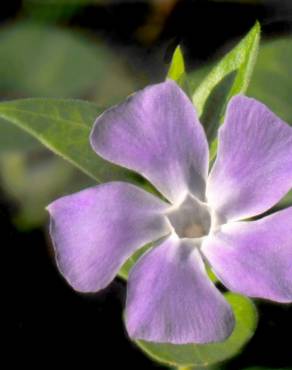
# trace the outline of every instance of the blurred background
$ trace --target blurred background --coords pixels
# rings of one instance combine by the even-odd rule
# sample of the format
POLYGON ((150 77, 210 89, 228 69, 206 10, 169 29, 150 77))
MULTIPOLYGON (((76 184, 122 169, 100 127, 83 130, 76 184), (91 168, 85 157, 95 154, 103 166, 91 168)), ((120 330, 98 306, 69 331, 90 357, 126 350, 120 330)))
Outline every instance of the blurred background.
MULTIPOLYGON (((93 101, 102 107, 107 107, 122 100, 129 94, 147 84, 163 80, 175 46, 181 45, 189 72, 194 74, 199 82, 211 65, 226 52, 259 20, 262 27, 262 46, 248 94, 262 100, 287 122, 292 122, 292 0, 215 0, 211 1, 163 0, 134 1, 112 0, 10 0, 3 4, 0 14, 0 100, 30 97, 79 98, 93 101)), ((122 311, 125 299, 125 283, 117 278, 106 290, 94 295, 81 295, 73 291, 63 280, 56 269, 47 232, 48 220, 44 207, 56 198, 94 184, 92 180, 47 150, 23 132, 0 121, 0 210, 3 263, 8 283, 8 293, 4 300, 8 303, 9 331, 13 341, 11 361, 18 360, 23 365, 54 366, 75 364, 78 359, 82 361, 82 369, 125 368, 153 369, 163 367, 152 362, 129 341, 122 323, 122 311)), ((276 305, 258 300, 259 325, 254 337, 239 355, 225 364, 222 369, 272 368, 292 369, 291 333, 292 329, 292 305, 276 305)), ((291 195, 286 204, 291 204, 291 195)))

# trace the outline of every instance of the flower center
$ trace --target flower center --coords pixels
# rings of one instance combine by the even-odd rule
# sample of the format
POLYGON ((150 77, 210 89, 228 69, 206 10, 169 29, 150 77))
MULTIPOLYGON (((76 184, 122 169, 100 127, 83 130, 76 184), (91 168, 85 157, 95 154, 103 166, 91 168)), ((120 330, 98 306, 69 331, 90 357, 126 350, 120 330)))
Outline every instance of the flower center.
POLYGON ((169 211, 167 215, 169 220, 177 235, 181 238, 200 238, 208 234, 210 230, 211 224, 211 217, 209 209, 207 205, 199 201, 189 194, 182 203, 177 207, 173 208, 169 211))

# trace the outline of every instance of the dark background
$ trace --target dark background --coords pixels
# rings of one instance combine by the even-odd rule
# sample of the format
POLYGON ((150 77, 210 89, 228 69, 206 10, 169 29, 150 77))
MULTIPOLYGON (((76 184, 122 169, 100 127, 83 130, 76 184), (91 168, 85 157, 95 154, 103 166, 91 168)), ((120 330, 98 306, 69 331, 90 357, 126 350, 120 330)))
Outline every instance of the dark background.
MULTIPOLYGON (((75 292, 65 283, 56 269, 47 236, 46 226, 28 231, 19 231, 11 221, 17 206, 2 193, 0 199, 0 221, 3 254, 2 269, 5 273, 3 285, 8 288, 8 297, 3 300, 8 307, 8 315, 4 317, 4 324, 8 324, 12 342, 11 364, 15 359, 22 365, 37 366, 41 369, 47 365, 56 368, 64 365, 68 368, 81 361, 81 369, 126 368, 152 369, 161 367, 150 360, 129 341, 122 323, 122 314, 125 298, 125 283, 117 278, 106 290, 94 295, 82 295, 75 292)), ((150 81, 161 80, 166 66, 176 45, 181 43, 189 69, 196 67, 221 55, 233 43, 247 32, 257 19, 261 22, 263 39, 292 33, 292 1, 262 1, 173 1, 166 5, 154 6, 153 2, 109 1, 94 5, 85 5, 71 10, 63 16, 55 17, 52 4, 46 10, 49 15, 44 21, 57 23, 66 28, 78 28, 99 36, 116 51, 129 55, 133 64, 147 72, 150 81)), ((270 368, 292 368, 291 334, 292 330, 292 305, 276 305, 258 300, 259 326, 253 338, 240 354, 227 364, 225 369, 241 369, 252 366, 266 366, 270 368)), ((39 17, 42 12, 29 12, 24 1, 7 1, 5 8, 1 8, 0 19, 1 24, 20 18, 39 17)))

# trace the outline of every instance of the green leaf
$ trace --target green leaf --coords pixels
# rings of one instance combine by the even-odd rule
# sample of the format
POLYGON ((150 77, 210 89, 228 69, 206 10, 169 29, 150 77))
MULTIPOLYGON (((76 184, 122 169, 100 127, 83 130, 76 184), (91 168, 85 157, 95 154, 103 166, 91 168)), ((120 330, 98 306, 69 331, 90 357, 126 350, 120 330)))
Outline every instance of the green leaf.
POLYGON ((7 152, 22 150, 27 151, 36 148, 40 145, 32 136, 24 132, 17 127, 4 120, 0 118, 0 153, 7 152))
POLYGON ((97 156, 90 146, 89 139, 90 131, 94 121, 101 110, 94 104, 83 101, 75 100, 41 99, 37 98, 35 99, 23 99, 0 103, 0 118, 5 120, 18 126, 26 131, 36 138, 55 153, 60 155, 98 182, 119 179, 125 179, 134 181, 135 177, 131 172, 109 163, 97 156))
POLYGON ((178 83, 179 85, 183 85, 185 81, 185 66, 184 59, 180 46, 178 45, 175 50, 173 54, 169 69, 167 74, 167 78, 171 79, 178 83))
MULTIPOLYGON (((211 160, 216 152, 216 137, 218 128, 224 117, 226 106, 231 97, 235 95, 246 91, 249 83, 256 59, 257 55, 260 36, 260 27, 257 22, 247 35, 241 40, 239 44, 224 57, 208 74, 199 86, 197 87, 192 95, 192 99, 205 129, 211 149, 211 160)), ((188 79, 190 85, 194 87, 191 76, 188 79)))
POLYGON ((184 59, 180 46, 178 45, 175 50, 173 55, 172 59, 167 76, 169 78, 174 80, 175 81, 179 81, 181 77, 185 74, 185 68, 184 59))
POLYGON ((264 43, 260 49, 252 80, 248 89, 247 94, 256 98, 262 101, 272 110, 283 119, 292 125, 292 106, 291 102, 292 86, 291 70, 292 50, 292 37, 287 37, 264 43))
POLYGON ((1 31, 0 38, 1 47, 0 50, 0 89, 14 93, 38 96, 46 96, 65 97, 78 96, 85 93, 89 88, 93 87, 93 81, 97 81, 101 76, 100 70, 103 59, 103 52, 101 49, 101 57, 99 61, 95 56, 94 50, 86 40, 73 33, 53 27, 43 25, 37 23, 25 22, 12 25, 1 31), (86 69, 87 73, 82 73, 82 69, 86 69))
POLYGON ((236 318, 236 326, 234 331, 230 337, 225 342, 200 345, 191 344, 187 345, 160 344, 141 341, 136 342, 139 347, 148 355, 153 359, 157 361, 170 366, 183 367, 210 366, 216 363, 221 362, 237 354, 240 350, 249 340, 253 336, 257 323, 257 314, 256 309, 252 301, 245 297, 232 293, 226 293, 225 296, 232 307, 236 318))
POLYGON ((184 58, 181 49, 179 45, 178 45, 175 50, 173 54, 169 69, 166 78, 174 80, 186 93, 188 95, 190 95, 190 91, 188 83, 187 74, 185 68, 184 58))
MULTIPOLYGON (((70 98, 77 98, 94 93, 98 86, 98 94, 103 98, 104 94, 102 86, 112 79, 119 85, 121 79, 126 84, 125 71, 122 67, 122 58, 117 60, 109 49, 97 40, 93 42, 75 31, 62 29, 54 26, 31 22, 19 22, 2 29, 0 33, 0 89, 6 93, 24 96, 70 98)), ((116 94, 115 89, 111 91, 116 94)), ((133 91, 125 91, 128 93, 133 91)))

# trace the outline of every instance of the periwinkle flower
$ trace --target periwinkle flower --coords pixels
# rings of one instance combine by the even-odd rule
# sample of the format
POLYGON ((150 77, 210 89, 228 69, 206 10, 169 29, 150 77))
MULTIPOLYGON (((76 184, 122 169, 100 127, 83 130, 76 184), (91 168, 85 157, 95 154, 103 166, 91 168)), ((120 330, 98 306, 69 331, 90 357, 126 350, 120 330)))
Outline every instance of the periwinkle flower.
POLYGON ((109 110, 97 118, 91 134, 91 144, 97 154, 107 160, 140 173, 156 187, 166 200, 161 199, 131 184, 123 182, 112 182, 96 186, 57 200, 48 207, 51 217, 51 232, 59 269, 74 289, 83 292, 96 292, 108 286, 126 260, 137 250, 152 241, 155 246, 143 254, 129 274, 126 307, 126 326, 130 337, 156 342, 185 343, 205 343, 224 340, 233 331, 234 319, 230 306, 207 275, 205 264, 210 265, 217 276, 228 289, 252 297, 259 297, 280 302, 292 302, 292 207, 252 221, 248 219, 262 214, 278 202, 292 186, 292 128, 273 114, 264 104, 244 96, 235 96, 228 105, 225 122, 219 130, 219 145, 217 158, 209 175, 208 143, 192 104, 182 90, 173 82, 169 81, 150 86, 130 97, 124 103, 109 110))

